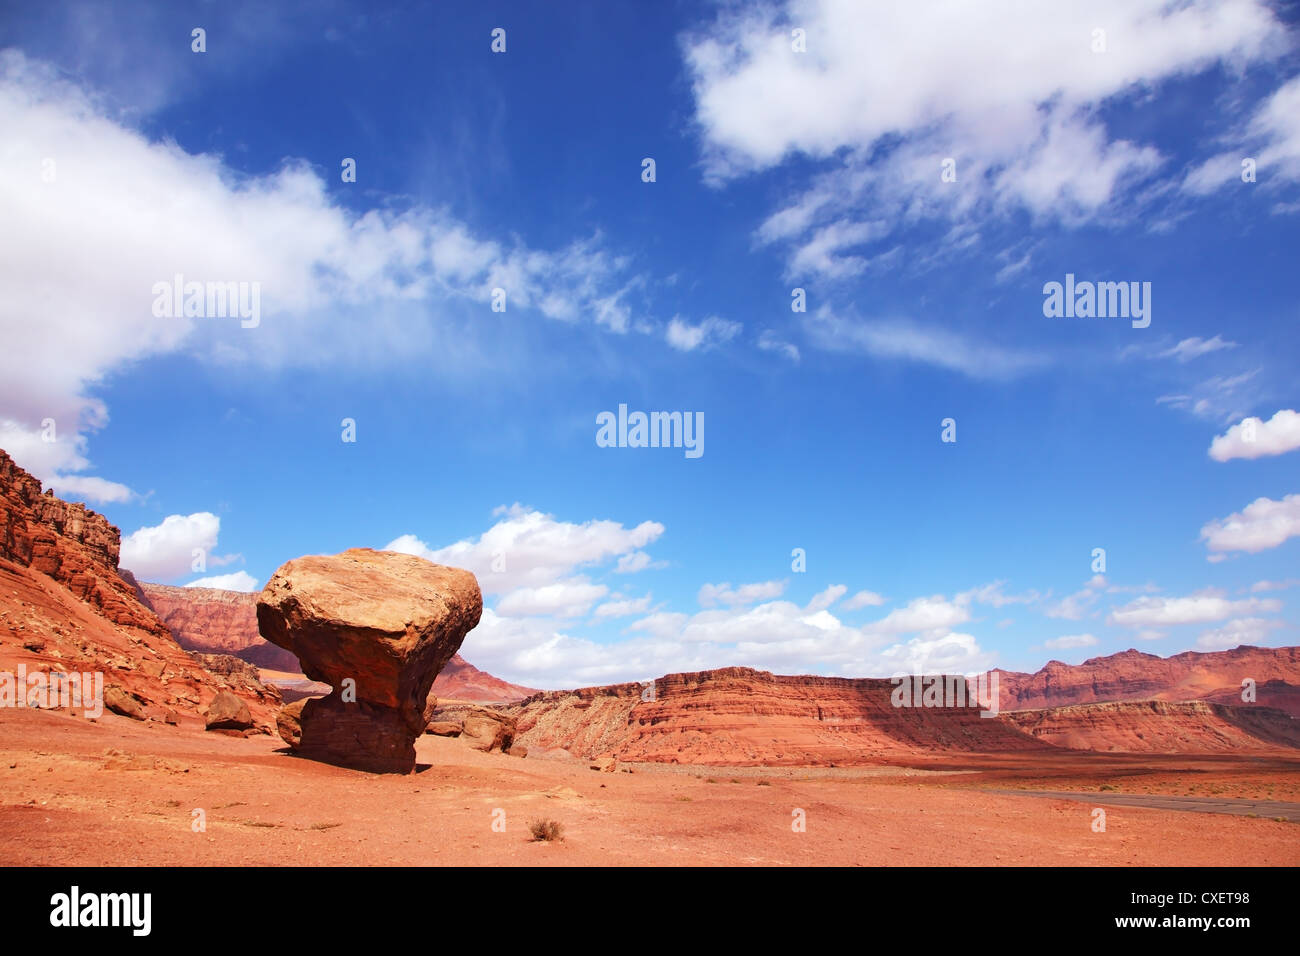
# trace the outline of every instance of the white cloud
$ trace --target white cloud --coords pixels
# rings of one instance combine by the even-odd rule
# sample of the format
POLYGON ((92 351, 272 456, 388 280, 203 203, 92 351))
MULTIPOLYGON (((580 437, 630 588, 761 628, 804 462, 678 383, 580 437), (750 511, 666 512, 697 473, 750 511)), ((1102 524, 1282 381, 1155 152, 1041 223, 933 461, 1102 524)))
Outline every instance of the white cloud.
POLYGON ((771 330, 764 330, 760 335, 757 344, 760 350, 767 351, 773 351, 783 355, 790 360, 796 363, 800 361, 800 350, 793 344, 781 339, 771 330))
POLYGON ((857 275, 867 257, 860 248, 843 256, 840 251, 873 238, 863 226, 866 217, 900 226, 933 216, 961 220, 1027 211, 1035 218, 1080 223, 1110 212, 1129 184, 1152 174, 1164 160, 1156 148, 1112 137, 1099 113, 1104 104, 1148 93, 1166 80, 1225 65, 1233 69, 1286 52, 1285 31, 1262 0, 1226 0, 1197 4, 1170 4, 1163 0, 1063 0, 1045 5, 993 0, 978 4, 884 4, 821 0, 790 0, 751 7, 727 5, 713 23, 684 40, 708 180, 717 183, 778 165, 796 154, 829 169, 757 231, 759 241, 789 243, 791 262, 826 276, 857 275), (1109 43, 1105 53, 1092 53, 1092 30, 1104 24, 1109 43), (791 26, 807 31, 807 53, 791 52, 791 26), (940 182, 940 162, 950 157, 956 160, 957 182, 940 182))
POLYGON ((841 609, 847 611, 857 610, 865 607, 878 606, 885 604, 885 598, 875 592, 868 590, 860 590, 841 604, 841 609))
POLYGON ((1217 333, 1212 339, 1204 339, 1197 337, 1192 337, 1180 340, 1177 344, 1166 350, 1159 352, 1157 357, 1172 357, 1183 363, 1187 362, 1202 355, 1225 349, 1230 349, 1238 347, 1237 343, 1223 340, 1217 333))
POLYGON ((664 566, 664 562, 654 563, 648 553, 641 551, 637 551, 619 556, 615 569, 616 573, 634 573, 648 568, 664 566))
POLYGON ((433 562, 465 568, 476 574, 484 594, 501 594, 523 587, 537 588, 569 578, 576 568, 603 564, 634 553, 658 539, 665 529, 662 524, 648 520, 630 529, 615 521, 589 521, 581 524, 559 521, 552 516, 517 504, 500 511, 502 518, 477 539, 465 539, 435 550, 412 534, 403 535, 387 544, 384 549, 419 555, 433 562))
POLYGON ((1250 617, 1230 621, 1221 627, 1204 632, 1197 640, 1197 647, 1209 651, 1230 649, 1242 644, 1258 646, 1266 640, 1270 631, 1283 626, 1282 621, 1250 617))
POLYGON ((1236 551, 1255 553, 1278 546, 1291 537, 1300 535, 1300 494, 1291 494, 1279 501, 1260 496, 1240 512, 1208 522, 1200 531, 1210 552, 1231 552, 1236 551))
POLYGON ((952 632, 936 637, 916 637, 902 644, 894 645, 882 651, 880 656, 892 664, 891 674, 904 673, 920 674, 951 673, 967 674, 988 669, 993 665, 993 658, 980 648, 976 639, 970 634, 952 632))
POLYGON ((258 579, 243 570, 233 573, 202 578, 186 583, 185 587, 211 588, 216 589, 246 592, 260 591, 258 579))
POLYGON ((170 514, 160 525, 141 528, 122 538, 119 565, 130 570, 137 578, 147 581, 167 580, 192 573, 195 550, 201 550, 207 562, 217 545, 220 523, 219 517, 209 512, 199 512, 187 516, 170 514))
POLYGON ((702 607, 714 607, 720 604, 732 606, 752 604, 756 602, 780 596, 785 591, 786 581, 768 581, 746 584, 733 589, 729 581, 721 584, 704 584, 700 589, 697 596, 698 602, 702 607))
POLYGON ((1109 624, 1134 628, 1171 626, 1185 624, 1204 623, 1226 619, 1232 615, 1281 610, 1281 602, 1274 599, 1248 599, 1232 601, 1215 592, 1205 592, 1185 597, 1143 597, 1112 611, 1106 620, 1109 624))
POLYGON ((1300 585, 1300 577, 1278 581, 1263 580, 1253 584, 1250 589, 1251 593, 1257 593, 1266 592, 1274 590, 1285 590, 1300 585))
MULTIPOLYGON (((1108 582, 1104 575, 1096 574, 1084 584, 1082 589, 1046 607, 1043 613, 1050 618, 1078 621, 1082 619, 1092 608, 1103 590, 1107 589, 1108 582)), ((1118 590, 1113 587, 1108 590, 1118 590)))
POLYGON ((848 590, 844 585, 832 585, 815 595, 806 606, 805 611, 814 612, 828 608, 835 604, 848 590))
POLYGON ((1226 433, 1215 437, 1209 449, 1209 456, 1216 461, 1224 462, 1236 458, 1251 459, 1282 454, 1300 448, 1300 413, 1290 409, 1278 410, 1267 423, 1256 417, 1247 418, 1229 428, 1226 433), (1253 432, 1253 440, 1246 440, 1253 432))
POLYGON ((91 391, 110 374, 142 359, 184 351, 204 361, 277 367, 337 363, 383 366, 419 355, 440 355, 447 374, 495 359, 500 347, 475 335, 495 287, 506 289, 509 309, 529 309, 562 321, 588 320, 618 332, 630 328, 633 297, 645 280, 628 274, 628 260, 608 252, 598 234, 550 251, 481 237, 444 210, 420 206, 352 212, 309 164, 291 160, 272 175, 244 176, 214 155, 191 155, 171 141, 156 142, 110 117, 99 102, 49 67, 8 49, 0 53, 0 129, 5 130, 5 148, 0 154, 0 203, 6 226, 0 233, 0 325, 6 332, 0 355, 0 427, 16 461, 56 487, 103 500, 122 500, 129 492, 122 485, 74 474, 88 468, 83 439, 107 423, 107 410, 91 391), (242 329, 238 318, 161 318, 153 315, 154 285, 180 274, 190 281, 260 283, 260 325, 242 329), (40 447, 41 422, 52 417, 58 425, 58 445, 40 447), (42 181, 46 158, 55 162, 53 180, 42 181))
POLYGON ((508 592, 498 600, 495 607, 498 614, 508 617, 531 616, 577 617, 587 614, 594 604, 609 592, 605 585, 594 584, 584 577, 575 577, 539 587, 523 587, 508 592))
MULTIPOLYGON (((54 419, 51 432, 44 426, 30 427, 2 417, 4 405, 0 405, 0 445, 14 461, 64 498, 101 502, 121 502, 131 499, 132 493, 125 485, 97 477, 77 474, 91 467, 91 463, 85 455, 86 437, 76 433, 77 418, 64 419, 62 431, 58 420, 54 419), (54 441, 45 441, 45 434, 52 434, 54 441)), ((100 404, 92 403, 87 410, 94 413, 94 423, 99 424, 106 422, 106 412, 100 404)), ((4 389, 0 385, 0 401, 3 401, 4 389)))
POLYGON ((1006 582, 1000 580, 956 595, 956 602, 961 603, 973 601, 999 608, 1014 604, 1030 604, 1036 602, 1040 596, 1037 591, 1032 590, 1020 595, 1007 595, 1002 592, 1006 582))
POLYGON ((598 618, 619 617, 645 613, 649 608, 652 596, 648 594, 638 599, 629 599, 611 600, 601 604, 595 608, 594 616, 598 618))
POLYGON ((1098 641, 1096 637, 1091 634, 1066 635, 1045 641, 1044 646, 1048 648, 1062 650, 1096 645, 1098 641))
POLYGON ((1254 404, 1253 393, 1256 389, 1255 380, 1260 370, 1256 368, 1235 375, 1215 376, 1194 386, 1188 393, 1163 395, 1156 399, 1156 403, 1184 410, 1202 419, 1220 421, 1241 416, 1240 408, 1254 404))
POLYGON ((693 351, 700 348, 707 349, 729 341, 742 330, 741 324, 714 316, 707 317, 698 324, 693 325, 675 316, 669 322, 665 334, 666 340, 670 346, 681 351, 693 351))
POLYGON ((878 621, 864 625, 864 631, 874 634, 892 634, 943 631, 967 622, 970 618, 965 602, 949 601, 942 594, 913 599, 905 607, 896 609, 878 621))
MULTIPOLYGON (((1277 89, 1252 116, 1237 138, 1241 144, 1236 149, 1212 157, 1191 170, 1183 181, 1182 188, 1193 195, 1203 195, 1227 185, 1238 188, 1275 188, 1280 184, 1300 181, 1300 75, 1277 89), (1243 159, 1255 159, 1257 185, 1243 183, 1243 159)), ((1294 212, 1294 208, 1279 211, 1294 212)))
POLYGON ((980 380, 1004 380, 1016 378, 1048 364, 1043 356, 1023 350, 977 341, 953 330, 924 326, 908 320, 863 320, 846 318, 835 314, 828 306, 822 306, 804 320, 810 338, 821 347, 833 351, 861 353, 885 361, 901 361, 933 365, 980 380))

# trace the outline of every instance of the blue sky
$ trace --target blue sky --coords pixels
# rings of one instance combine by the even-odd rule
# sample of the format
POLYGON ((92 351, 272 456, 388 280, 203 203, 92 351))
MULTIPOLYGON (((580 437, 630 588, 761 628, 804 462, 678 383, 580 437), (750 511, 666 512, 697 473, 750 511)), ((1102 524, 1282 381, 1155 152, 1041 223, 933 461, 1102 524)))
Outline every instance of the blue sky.
POLYGON ((489 609, 462 649, 471 662, 518 683, 557 688, 739 663, 779 671, 882 677, 903 669, 1033 669, 1134 647, 1157 654, 1296 642, 1300 540, 1297 226, 1300 222, 1300 73, 1294 16, 1265 1, 1057 3, 1026 11, 1007 1, 941 17, 925 6, 793 1, 757 7, 658 3, 393 5, 43 4, 0 14, 0 211, 4 211, 0 445, 62 495, 87 501, 123 529, 123 564, 149 580, 259 588, 284 560, 358 546, 402 548, 476 571, 489 609), (703 415, 703 449, 598 447, 596 416, 619 408, 703 415), (1125 317, 1047 318, 1044 285, 1078 281, 1150 283, 1150 325, 1125 317), (258 317, 156 315, 154 285, 185 281, 258 284, 258 317))

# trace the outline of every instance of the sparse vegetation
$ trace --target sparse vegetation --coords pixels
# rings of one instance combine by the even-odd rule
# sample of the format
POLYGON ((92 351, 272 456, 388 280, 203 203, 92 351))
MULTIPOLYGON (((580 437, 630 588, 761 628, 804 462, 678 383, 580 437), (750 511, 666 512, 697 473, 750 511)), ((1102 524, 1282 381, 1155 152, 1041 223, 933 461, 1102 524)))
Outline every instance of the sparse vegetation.
POLYGON ((534 841, 539 842, 563 841, 564 837, 564 826, 556 820, 536 820, 529 823, 529 829, 534 841))

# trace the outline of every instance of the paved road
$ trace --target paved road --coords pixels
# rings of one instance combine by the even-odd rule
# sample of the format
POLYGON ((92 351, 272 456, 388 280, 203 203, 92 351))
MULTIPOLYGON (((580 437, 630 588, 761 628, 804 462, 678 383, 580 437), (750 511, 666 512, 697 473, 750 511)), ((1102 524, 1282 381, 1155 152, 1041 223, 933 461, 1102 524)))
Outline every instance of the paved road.
POLYGON ((1300 803, 1236 798, 1203 797, 1150 794, 1135 795, 1095 792, 1039 791, 1001 789, 988 791, 1005 794, 1075 800, 1096 805, 1127 806, 1158 809, 1243 815, 1255 815, 1261 818, 1275 819, 1281 816, 1291 822, 1300 822, 1300 803))

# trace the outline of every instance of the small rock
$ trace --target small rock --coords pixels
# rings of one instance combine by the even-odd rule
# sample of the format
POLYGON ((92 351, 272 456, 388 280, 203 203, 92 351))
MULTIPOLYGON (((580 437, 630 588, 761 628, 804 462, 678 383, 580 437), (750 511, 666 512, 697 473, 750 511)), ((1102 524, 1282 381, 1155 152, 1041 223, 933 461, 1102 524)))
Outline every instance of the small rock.
POLYGON ((129 718, 142 721, 145 719, 145 713, 137 700, 118 685, 114 684, 106 687, 103 694, 103 703, 110 711, 129 718))
POLYGON ((234 730, 241 731, 249 729, 254 725, 251 714, 245 702, 228 691, 219 691, 208 708, 206 723, 206 730, 234 730))

